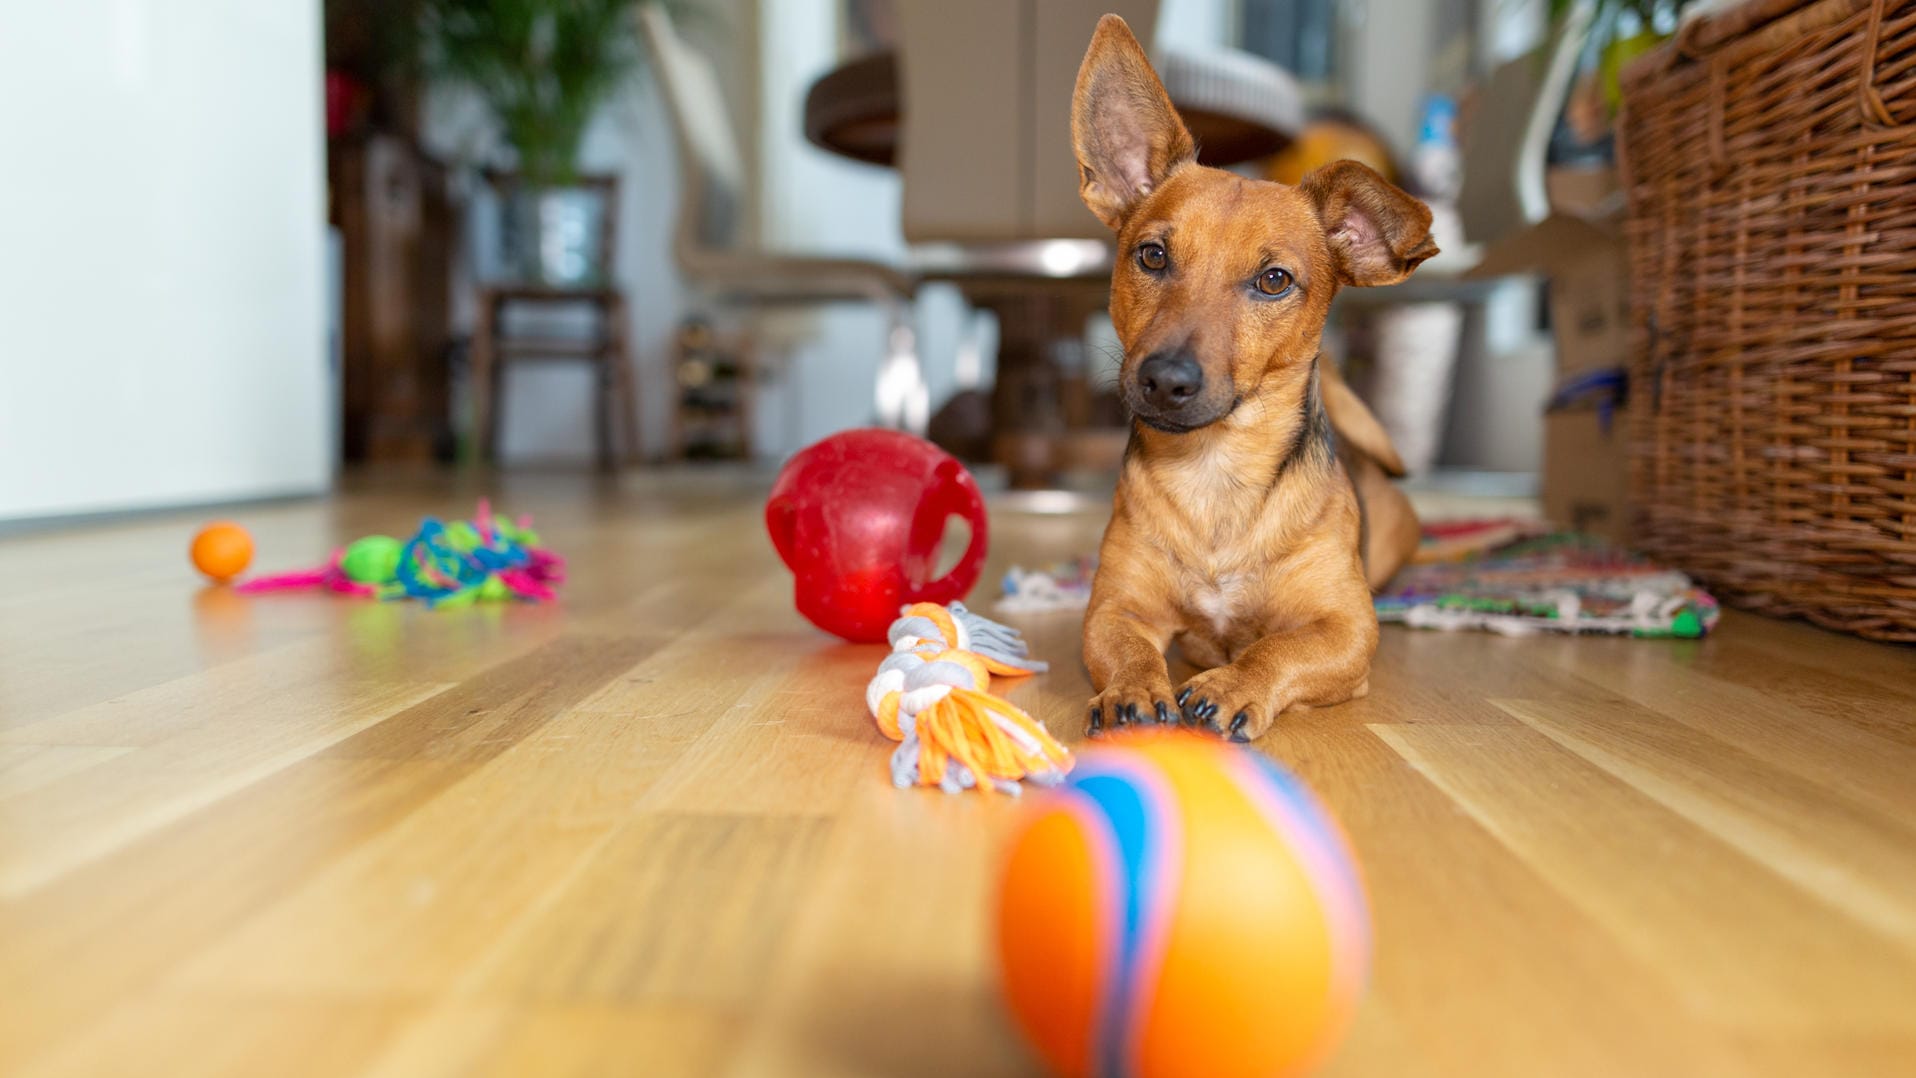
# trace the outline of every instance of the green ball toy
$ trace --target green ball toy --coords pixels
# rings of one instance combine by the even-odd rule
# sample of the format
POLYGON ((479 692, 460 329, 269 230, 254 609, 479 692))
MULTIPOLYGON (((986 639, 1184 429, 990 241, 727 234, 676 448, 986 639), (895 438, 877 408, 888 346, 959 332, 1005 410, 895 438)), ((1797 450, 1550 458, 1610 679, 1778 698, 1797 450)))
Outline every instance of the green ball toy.
POLYGON ((395 580, 404 545, 400 540, 384 535, 372 535, 358 539, 348 545, 341 559, 341 569, 353 582, 374 585, 386 584, 395 580))

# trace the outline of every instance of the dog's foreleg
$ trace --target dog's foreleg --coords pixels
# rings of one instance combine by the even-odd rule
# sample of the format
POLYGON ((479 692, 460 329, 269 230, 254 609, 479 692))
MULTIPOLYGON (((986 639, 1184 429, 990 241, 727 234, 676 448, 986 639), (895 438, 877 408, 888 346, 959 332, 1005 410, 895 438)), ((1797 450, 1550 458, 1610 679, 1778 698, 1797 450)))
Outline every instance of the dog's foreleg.
POLYGON ((1153 619, 1125 609, 1114 603, 1095 604, 1086 615, 1084 658, 1096 694, 1088 704, 1088 731, 1094 736, 1106 728, 1142 723, 1174 723, 1178 717, 1164 653, 1173 632, 1171 619, 1153 619))
POLYGON ((1375 618, 1331 614, 1306 625, 1262 637, 1243 650, 1232 663, 1196 674, 1179 689, 1177 699, 1184 722, 1201 725, 1237 741, 1250 741, 1268 730, 1279 713, 1296 706, 1328 706, 1363 695, 1368 689, 1368 670, 1379 639, 1375 618))

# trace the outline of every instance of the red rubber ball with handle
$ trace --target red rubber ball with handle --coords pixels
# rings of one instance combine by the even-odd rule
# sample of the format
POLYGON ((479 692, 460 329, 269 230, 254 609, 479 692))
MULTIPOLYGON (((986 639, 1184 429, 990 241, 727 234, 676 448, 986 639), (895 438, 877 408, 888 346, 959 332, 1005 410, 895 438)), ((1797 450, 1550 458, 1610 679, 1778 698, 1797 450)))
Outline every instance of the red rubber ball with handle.
POLYGON ((819 627, 853 642, 882 642, 903 605, 916 602, 949 603, 966 595, 981 574, 987 543, 987 522, 983 497, 972 476, 956 459, 924 440, 896 431, 865 428, 832 435, 797 453, 781 470, 766 506, 766 525, 779 555, 794 574, 797 610, 819 627), (970 545, 957 565, 942 578, 931 579, 946 525, 953 515, 970 525, 970 545))

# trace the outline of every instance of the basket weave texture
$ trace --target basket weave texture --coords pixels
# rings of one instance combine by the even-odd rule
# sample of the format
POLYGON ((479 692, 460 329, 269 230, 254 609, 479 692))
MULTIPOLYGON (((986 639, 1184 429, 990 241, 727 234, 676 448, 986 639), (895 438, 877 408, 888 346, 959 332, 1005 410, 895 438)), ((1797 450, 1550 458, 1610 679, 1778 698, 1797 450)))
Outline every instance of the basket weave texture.
POLYGON ((1756 0, 1688 23, 1675 40, 1626 69, 1619 147, 1627 193, 1633 337, 1629 432, 1632 541, 1647 553, 1687 570, 1734 605, 1884 640, 1916 641, 1916 0, 1756 0))

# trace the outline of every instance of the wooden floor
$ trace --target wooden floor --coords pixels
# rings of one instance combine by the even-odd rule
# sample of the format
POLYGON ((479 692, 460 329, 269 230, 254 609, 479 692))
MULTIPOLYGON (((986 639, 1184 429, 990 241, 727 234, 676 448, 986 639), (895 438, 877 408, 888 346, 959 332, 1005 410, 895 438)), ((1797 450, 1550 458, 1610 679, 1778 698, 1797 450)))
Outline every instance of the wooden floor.
MULTIPOLYGON (((443 611, 298 597, 249 600, 195 584, 182 555, 194 519, 160 518, 0 541, 0 1075, 1016 1075, 1034 1072, 1000 1012, 987 963, 986 894, 1014 803, 891 788, 884 743, 861 708, 878 651, 833 643, 799 620, 760 525, 750 482, 674 477, 613 484, 525 476, 500 485, 507 507, 530 511, 576 569, 564 605, 443 611)), ((1261 744, 1319 788, 1352 832, 1374 896, 1378 959, 1367 1003, 1331 1074, 1393 1076, 1916 1075, 1916 653, 1733 615, 1705 644, 1386 632, 1368 700, 1286 720, 1261 744)), ((405 530, 423 512, 464 516, 476 491, 441 485, 366 489, 335 500, 245 510, 267 568, 300 565, 354 534, 405 530)), ((1075 743, 1085 696, 1074 615, 1018 619, 1056 669, 1013 695, 1075 743)), ((1088 550, 1102 520, 998 513, 989 582, 1011 562, 1043 562, 1088 550)))

